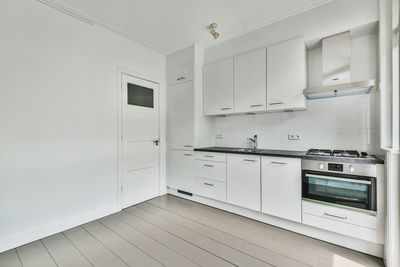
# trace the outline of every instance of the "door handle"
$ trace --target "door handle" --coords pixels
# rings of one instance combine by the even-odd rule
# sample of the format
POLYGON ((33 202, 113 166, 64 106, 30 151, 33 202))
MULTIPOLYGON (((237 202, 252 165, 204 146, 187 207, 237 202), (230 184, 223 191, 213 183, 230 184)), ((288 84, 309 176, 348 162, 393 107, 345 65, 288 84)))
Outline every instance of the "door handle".
POLYGON ((215 185, 208 183, 204 183, 204 185, 211 186, 211 187, 215 185))
POLYGON ((221 111, 226 110, 230 110, 232 108, 226 108, 228 107, 224 108, 221 108, 221 111))
POLYGON ((281 105, 285 103, 283 102, 272 102, 274 103, 269 103, 269 105, 281 105))
POLYGON ((190 145, 184 145, 184 147, 189 148, 193 147, 190 145))
POLYGON ((186 156, 192 156, 192 154, 183 154, 186 156))
POLYGON ((177 81, 185 80, 187 78, 183 76, 184 77, 181 77, 177 78, 177 81))
POLYGON ((212 165, 204 164, 205 167, 215 167, 212 165))
POLYGON ((215 157, 214 156, 208 155, 204 155, 204 157, 211 158, 215 157))
POLYGON ((257 162, 257 160, 245 159, 242 161, 253 162, 257 162))
POLYGON ((335 218, 345 220, 348 218, 346 217, 344 217, 330 214, 325 212, 324 215, 335 218))
POLYGON ((279 162, 272 161, 269 163, 273 164, 282 165, 282 166, 287 165, 287 163, 279 162))
POLYGON ((254 105, 250 105, 250 107, 260 107, 265 105, 262 104, 258 104, 254 105))
POLYGON ((152 142, 157 146, 159 145, 160 139, 157 139, 152 142))

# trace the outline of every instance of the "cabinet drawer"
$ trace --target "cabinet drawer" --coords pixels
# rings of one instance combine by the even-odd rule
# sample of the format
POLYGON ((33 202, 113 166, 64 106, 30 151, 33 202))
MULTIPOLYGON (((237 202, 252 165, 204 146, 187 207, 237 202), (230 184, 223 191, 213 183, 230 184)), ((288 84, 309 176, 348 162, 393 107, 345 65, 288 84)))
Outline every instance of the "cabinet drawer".
POLYGON ((226 182, 226 163, 216 162, 197 160, 196 159, 195 175, 196 177, 203 178, 225 182, 226 182))
POLYGON ((322 217, 317 216, 305 213, 303 213, 302 218, 302 223, 308 225, 313 226, 318 228, 353 237, 375 243, 379 243, 380 238, 377 230, 343 222, 337 221, 333 219, 322 217))
POLYGON ((204 152, 195 152, 195 158, 198 160, 214 161, 219 162, 226 162, 227 158, 227 154, 225 153, 204 152))
POLYGON ((168 79, 168 83, 171 85, 193 80, 194 76, 194 73, 193 64, 188 64, 190 65, 186 65, 179 67, 178 67, 169 71, 168 79))
POLYGON ((354 211, 341 208, 324 205, 322 204, 314 203, 307 201, 302 201, 303 214, 304 213, 324 218, 343 223, 350 224, 372 229, 377 229, 378 221, 377 217, 373 215, 366 214, 361 212, 354 211))
POLYGON ((195 185, 195 193, 198 195, 218 200, 222 201, 226 201, 226 183, 202 178, 196 178, 195 185))

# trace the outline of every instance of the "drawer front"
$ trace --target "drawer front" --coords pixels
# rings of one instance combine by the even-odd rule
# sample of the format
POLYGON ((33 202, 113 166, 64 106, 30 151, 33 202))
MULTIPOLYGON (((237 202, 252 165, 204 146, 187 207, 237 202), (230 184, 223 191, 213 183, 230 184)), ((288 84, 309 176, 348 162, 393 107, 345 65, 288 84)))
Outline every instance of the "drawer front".
POLYGON ((318 228, 353 237, 375 243, 380 243, 381 239, 377 230, 351 224, 334 220, 329 218, 321 217, 304 213, 303 212, 302 219, 302 223, 308 225, 313 226, 318 228))
POLYGON ((367 214, 360 212, 339 208, 311 202, 307 201, 302 201, 303 214, 304 213, 324 218, 343 223, 350 224, 372 229, 377 229, 378 223, 378 219, 376 216, 367 214))
POLYGON ((226 163, 208 161, 196 160, 195 176, 200 178, 204 178, 212 180, 223 181, 221 182, 226 182, 226 163))
POLYGON ((168 83, 171 85, 185 82, 193 80, 194 76, 193 64, 189 64, 189 65, 182 66, 169 71, 168 79, 168 83))
POLYGON ((226 162, 227 158, 227 154, 225 153, 206 152, 195 151, 195 158, 198 160, 214 161, 219 162, 226 162))
POLYGON ((214 199, 221 201, 226 201, 226 183, 202 178, 196 178, 195 185, 195 193, 198 195, 214 199))

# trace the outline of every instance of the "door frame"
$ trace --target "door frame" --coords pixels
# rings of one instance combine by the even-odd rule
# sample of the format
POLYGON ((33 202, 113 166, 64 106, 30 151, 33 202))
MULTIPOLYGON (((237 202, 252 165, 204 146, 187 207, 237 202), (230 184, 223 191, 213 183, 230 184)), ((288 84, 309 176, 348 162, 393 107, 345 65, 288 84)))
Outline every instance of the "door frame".
MULTIPOLYGON (((117 70, 117 128, 117 189, 117 198, 116 200, 121 210, 122 210, 122 171, 123 171, 122 164, 123 155, 122 154, 122 144, 123 146, 122 137, 122 116, 123 118, 122 93, 123 88, 122 79, 122 75, 127 75, 136 78, 144 80, 157 84, 159 93, 158 94, 158 136, 161 141, 161 121, 160 110, 161 97, 160 82, 157 78, 142 74, 123 67, 118 67, 117 70)), ((159 197, 161 194, 161 161, 165 160, 162 156, 162 145, 162 141, 158 153, 158 180, 159 184, 158 193, 159 197)))

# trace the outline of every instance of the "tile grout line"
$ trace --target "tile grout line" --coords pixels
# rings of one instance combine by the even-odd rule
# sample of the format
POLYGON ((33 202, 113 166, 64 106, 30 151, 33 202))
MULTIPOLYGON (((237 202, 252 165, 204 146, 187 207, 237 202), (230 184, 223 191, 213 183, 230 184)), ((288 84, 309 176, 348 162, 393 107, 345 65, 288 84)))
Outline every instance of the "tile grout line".
POLYGON ((196 265, 201 266, 201 265, 195 262, 191 259, 177 251, 162 243, 159 240, 155 239, 137 228, 122 220, 118 218, 114 217, 117 220, 125 224, 139 232, 145 235, 149 238, 162 245, 163 246, 187 259, 191 262, 195 264, 196 265))
MULTIPOLYGON (((147 220, 142 217, 136 215, 132 213, 125 210, 123 210, 127 213, 133 216, 137 217, 142 220, 172 235, 194 246, 199 249, 200 249, 206 252, 231 264, 235 266, 239 266, 237 264, 233 263, 228 260, 221 257, 203 248, 199 247, 195 244, 178 236, 173 233, 158 226, 147 220)), ((183 227, 191 231, 191 230, 184 226, 181 227, 183 227)), ((194 232, 193 230, 192 232, 194 232)))
POLYGON ((103 223, 104 222, 98 221, 98 222, 111 231, 135 247, 146 255, 153 259, 157 262, 161 264, 163 266, 167 266, 155 258, 151 255, 145 252, 145 251, 138 247, 133 243, 129 240, 127 239, 123 236, 116 232, 112 229, 103 223))
POLYGON ((42 244, 49 255, 52 259, 56 265, 57 266, 59 267, 58 263, 56 261, 53 256, 48 249, 44 243, 42 239, 40 239, 41 244, 42 244))
POLYGON ((77 248, 77 250, 87 261, 90 265, 94 267, 94 265, 86 256, 71 240, 66 236, 64 232, 61 232, 66 239, 73 245, 73 248, 74 246, 76 250, 77 248))
POLYGON ((254 243, 250 241, 244 239, 240 237, 236 236, 232 234, 215 228, 214 227, 204 223, 196 221, 191 218, 187 217, 175 212, 164 208, 155 204, 146 202, 147 203, 153 206, 157 207, 173 214, 177 216, 179 216, 191 221, 198 223, 206 227, 208 227, 216 231, 218 231, 235 238, 239 239, 244 242, 249 243, 262 249, 263 249, 267 250, 271 252, 290 259, 303 264, 309 265, 308 263, 304 262, 292 257, 282 254, 278 252, 254 243))

